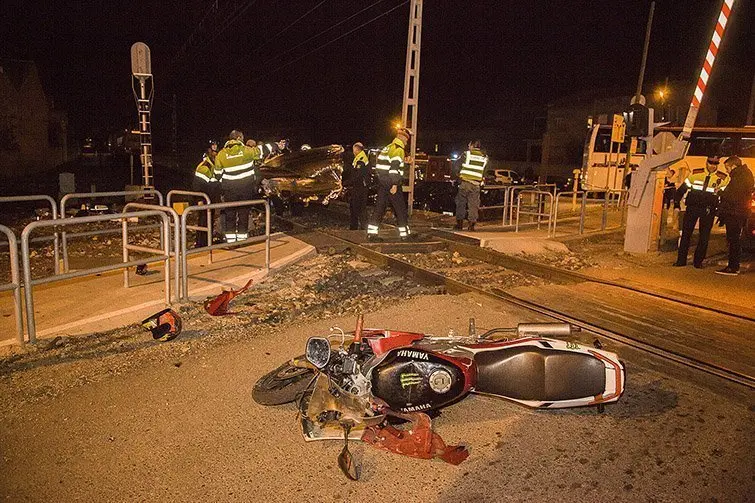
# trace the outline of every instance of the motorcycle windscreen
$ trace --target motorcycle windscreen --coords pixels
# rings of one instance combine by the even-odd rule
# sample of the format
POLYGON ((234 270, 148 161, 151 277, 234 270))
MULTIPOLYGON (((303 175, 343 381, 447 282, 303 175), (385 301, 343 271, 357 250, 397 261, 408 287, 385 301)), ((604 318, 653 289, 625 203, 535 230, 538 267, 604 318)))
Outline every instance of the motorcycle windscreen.
POLYGON ((480 352, 474 357, 478 367, 478 377, 476 391, 518 400, 552 402, 576 399, 604 394, 606 384, 606 370, 603 361, 588 354, 566 351, 542 349, 528 346, 480 352))

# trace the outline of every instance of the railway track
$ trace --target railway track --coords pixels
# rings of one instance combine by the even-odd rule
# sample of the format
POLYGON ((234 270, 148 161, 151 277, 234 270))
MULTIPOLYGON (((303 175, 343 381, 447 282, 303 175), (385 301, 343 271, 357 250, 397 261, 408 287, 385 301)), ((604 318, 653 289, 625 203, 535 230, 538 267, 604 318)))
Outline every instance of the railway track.
MULTIPOLYGON (((599 280, 576 273, 506 255, 428 233, 421 233, 419 238, 427 240, 404 244, 384 243, 376 245, 368 244, 349 236, 348 232, 323 228, 314 228, 291 219, 277 219, 297 231, 317 235, 321 245, 330 245, 348 248, 375 265, 413 276, 418 281, 429 284, 443 286, 449 294, 473 293, 529 311, 554 320, 571 324, 585 331, 638 351, 694 369, 751 389, 755 389, 755 379, 751 370, 752 353, 747 350, 743 360, 736 355, 743 348, 734 346, 725 351, 728 341, 725 333, 712 334, 721 338, 702 337, 706 326, 726 330, 740 331, 744 337, 755 332, 755 320, 747 316, 737 316, 723 310, 687 302, 677 298, 607 281, 599 280), (571 295, 577 296, 576 310, 566 303, 548 302, 539 291, 525 296, 520 292, 513 293, 494 287, 486 288, 453 278, 429 267, 418 266, 391 253, 425 253, 438 250, 446 250, 488 264, 544 278, 551 282, 555 291, 556 299, 571 295), (625 304, 635 302, 642 297, 666 307, 656 319, 633 314, 625 304), (677 308, 694 311, 695 315, 688 319, 671 321, 682 327, 660 327, 665 317, 677 308), (584 292, 586 283, 601 289, 601 296, 590 298, 595 292, 584 292), (604 302, 603 295, 607 289, 619 302, 604 302), (696 346, 701 342, 721 350, 715 353, 696 346), (586 302, 592 302, 592 314, 581 305, 586 302), (698 323, 700 317, 706 318, 707 322, 698 323), (621 297, 633 296, 625 302, 621 297)), ((650 306, 646 300, 644 310, 650 306)), ((548 287, 536 287, 543 291, 548 287)))

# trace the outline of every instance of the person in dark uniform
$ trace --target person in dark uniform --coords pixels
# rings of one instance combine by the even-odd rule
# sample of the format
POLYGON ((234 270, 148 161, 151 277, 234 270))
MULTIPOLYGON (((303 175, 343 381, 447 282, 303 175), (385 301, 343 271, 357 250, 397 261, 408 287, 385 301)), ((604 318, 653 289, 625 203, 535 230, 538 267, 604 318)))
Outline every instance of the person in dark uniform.
POLYGON ((409 142, 411 132, 405 128, 400 128, 397 132, 396 136, 390 144, 383 148, 378 156, 375 169, 378 181, 376 206, 367 228, 368 239, 373 240, 378 239, 379 226, 385 214, 389 203, 392 207, 397 220, 399 235, 402 240, 408 240, 410 233, 407 209, 402 188, 404 168, 405 149, 409 142))
POLYGON ((730 180, 725 190, 721 194, 718 216, 720 225, 726 225, 726 231, 728 247, 728 263, 726 267, 717 271, 716 274, 731 275, 739 274, 741 251, 741 235, 747 224, 754 187, 753 175, 747 165, 743 164, 739 156, 730 156, 724 163, 729 173, 730 180))
POLYGON ((686 195, 686 210, 683 220, 677 259, 673 266, 678 267, 686 266, 691 237, 698 220, 699 222, 699 240, 695 251, 693 264, 695 268, 702 268, 706 256, 708 243, 719 200, 719 192, 725 188, 729 179, 727 173, 718 169, 720 161, 718 156, 710 156, 706 161, 706 167, 702 169, 694 169, 690 175, 680 187, 677 198, 679 201, 686 195))
POLYGON ((352 148, 354 156, 350 181, 351 194, 349 199, 350 209, 350 230, 365 230, 367 225, 367 204, 369 180, 369 159, 362 143, 357 141, 352 148))

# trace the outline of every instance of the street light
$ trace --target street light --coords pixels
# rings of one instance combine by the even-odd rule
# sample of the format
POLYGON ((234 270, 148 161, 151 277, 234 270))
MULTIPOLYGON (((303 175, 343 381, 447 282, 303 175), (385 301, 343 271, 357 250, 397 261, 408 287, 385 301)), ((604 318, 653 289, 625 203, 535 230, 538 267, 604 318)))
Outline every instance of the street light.
POLYGON ((667 85, 656 90, 656 95, 658 96, 658 100, 660 101, 662 109, 662 115, 661 120, 665 120, 666 110, 666 104, 670 93, 667 85))

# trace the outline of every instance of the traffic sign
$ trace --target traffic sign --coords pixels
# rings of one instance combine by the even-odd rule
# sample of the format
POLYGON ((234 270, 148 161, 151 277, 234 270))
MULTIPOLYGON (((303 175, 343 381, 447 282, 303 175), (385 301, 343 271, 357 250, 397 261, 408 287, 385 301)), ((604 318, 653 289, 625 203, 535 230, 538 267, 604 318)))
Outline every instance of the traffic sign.
POLYGON ((617 143, 622 143, 625 141, 626 125, 623 115, 619 114, 613 114, 613 120, 611 141, 617 143))

